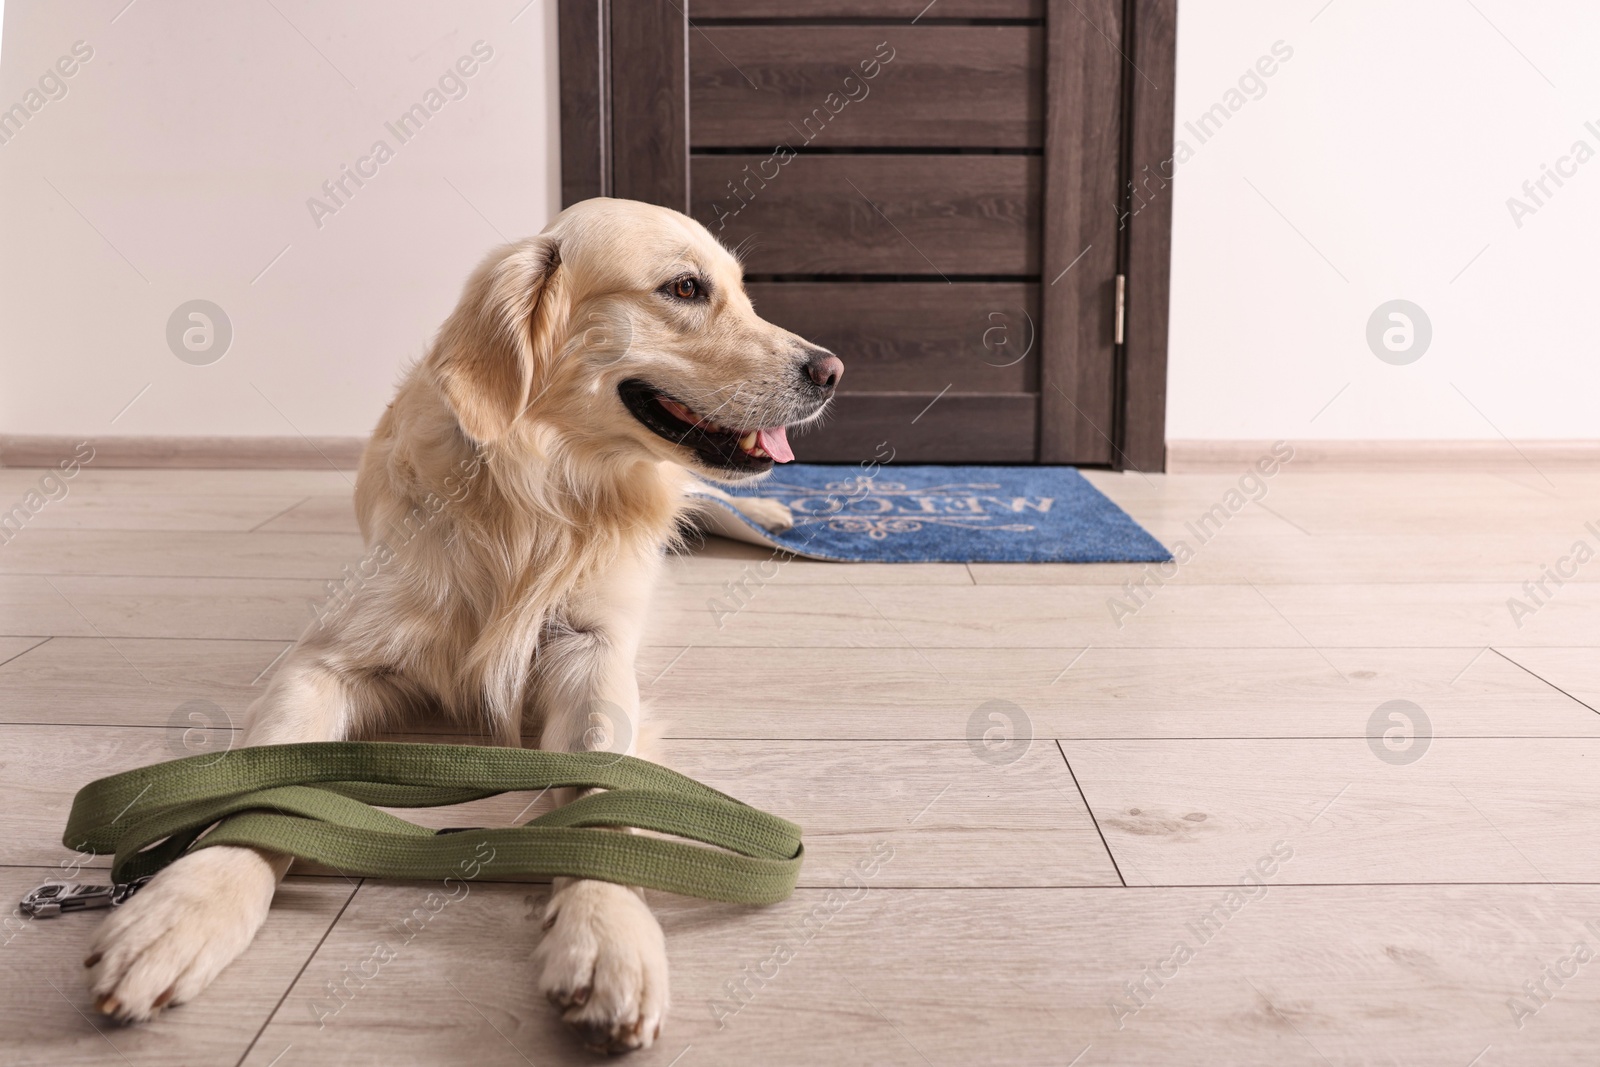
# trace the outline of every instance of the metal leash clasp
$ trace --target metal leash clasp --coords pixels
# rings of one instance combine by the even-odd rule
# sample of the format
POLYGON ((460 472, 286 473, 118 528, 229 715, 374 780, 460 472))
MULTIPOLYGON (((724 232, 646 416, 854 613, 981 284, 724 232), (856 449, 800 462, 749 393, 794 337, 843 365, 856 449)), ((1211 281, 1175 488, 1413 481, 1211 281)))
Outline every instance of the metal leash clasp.
POLYGON ((123 903, 150 880, 147 876, 128 883, 113 885, 97 885, 63 881, 46 882, 27 893, 20 902, 19 909, 22 913, 34 918, 54 917, 67 912, 115 907, 123 903))

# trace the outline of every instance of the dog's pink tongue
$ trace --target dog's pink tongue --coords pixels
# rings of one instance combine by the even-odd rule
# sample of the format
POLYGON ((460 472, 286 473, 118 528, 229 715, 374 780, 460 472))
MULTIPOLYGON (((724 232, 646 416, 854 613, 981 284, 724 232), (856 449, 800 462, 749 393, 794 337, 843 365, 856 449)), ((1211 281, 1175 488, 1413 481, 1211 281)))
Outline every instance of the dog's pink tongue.
POLYGON ((794 455, 787 440, 785 427, 779 426, 774 428, 758 430, 756 444, 774 460, 779 463, 793 462, 794 455))

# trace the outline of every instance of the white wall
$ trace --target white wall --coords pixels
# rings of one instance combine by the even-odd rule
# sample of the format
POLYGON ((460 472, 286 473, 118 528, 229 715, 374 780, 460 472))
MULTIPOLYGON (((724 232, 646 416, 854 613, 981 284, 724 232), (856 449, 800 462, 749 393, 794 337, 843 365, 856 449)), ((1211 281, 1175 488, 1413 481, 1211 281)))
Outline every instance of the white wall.
MULTIPOLYGON (((0 433, 365 435, 390 394, 399 367, 422 351, 470 267, 493 242, 539 230, 558 204, 553 0, 460 3, 154 0, 12 1, 5 6, 0 108, 14 104, 79 39, 95 54, 0 152, 0 433), (396 141, 384 128, 480 38, 495 56, 319 230, 305 202, 379 138, 396 141), (235 328, 228 354, 207 367, 180 362, 167 347, 166 322, 177 305, 201 297, 221 305, 235 328)), ((1505 202, 1581 137, 1600 151, 1600 93, 1600 6, 1575 0, 1180 0, 1178 132, 1194 153, 1177 167, 1169 438, 1600 438, 1600 366, 1588 312, 1599 290, 1592 238, 1600 232, 1600 159, 1585 166, 1518 229, 1505 202), (1406 367, 1381 363, 1366 346, 1366 319, 1379 304, 1400 297, 1421 305, 1435 329, 1429 352, 1406 367), (1185 130, 1281 39, 1294 53, 1206 144, 1185 130)))
POLYGON ((1588 162, 1518 228, 1505 202, 1581 139, 1600 153, 1600 5, 1582 0, 1180 0, 1177 132, 1195 151, 1177 170, 1168 438, 1600 438, 1600 367, 1593 312, 1600 298, 1595 239, 1600 233, 1600 158, 1588 162), (1397 297, 1420 304, 1433 322, 1433 344, 1419 360, 1403 367, 1380 362, 1366 345, 1366 321, 1377 305, 1397 297), (1203 145, 1182 127, 1215 103, 1279 39, 1294 49, 1259 99, 1245 104, 1203 145))
POLYGON ((5 6, 0 109, 16 103, 79 40, 94 54, 0 151, 0 432, 16 434, 365 435, 384 407, 402 364, 420 355, 472 266, 494 244, 539 230, 559 205, 553 0, 439 3, 169 0, 76 0, 72 3, 12 0, 5 6), (208 366, 183 362, 167 347, 166 322, 176 306, 197 297, 215 302, 231 320, 234 336, 226 355, 208 366), (480 40, 494 53, 406 144, 385 129, 480 40), (306 202, 382 138, 395 155, 318 228, 306 202))

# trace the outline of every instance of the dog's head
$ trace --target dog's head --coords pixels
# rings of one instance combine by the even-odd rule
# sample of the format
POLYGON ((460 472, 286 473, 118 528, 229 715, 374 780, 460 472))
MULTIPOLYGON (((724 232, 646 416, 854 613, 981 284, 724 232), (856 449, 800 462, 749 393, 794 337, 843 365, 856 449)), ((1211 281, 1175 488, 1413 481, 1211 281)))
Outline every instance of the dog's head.
POLYGON ((476 272, 440 335, 428 364, 465 434, 483 444, 539 429, 582 441, 592 448, 617 449, 678 463, 721 481, 745 480, 793 458, 785 431, 820 418, 844 371, 836 355, 758 317, 744 289, 740 264, 703 226, 678 212, 633 201, 594 198, 563 211, 541 235, 495 251, 476 272))

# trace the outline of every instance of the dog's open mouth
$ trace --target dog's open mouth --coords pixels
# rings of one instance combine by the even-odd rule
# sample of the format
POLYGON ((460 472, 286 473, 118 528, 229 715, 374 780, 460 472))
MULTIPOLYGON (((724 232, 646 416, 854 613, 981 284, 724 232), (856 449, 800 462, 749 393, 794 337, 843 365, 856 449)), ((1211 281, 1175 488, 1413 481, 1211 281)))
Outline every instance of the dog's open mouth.
POLYGON ((722 425, 641 380, 631 379, 618 386, 619 397, 632 415, 641 423, 662 438, 692 450, 705 466, 733 471, 754 473, 768 470, 774 462, 785 463, 794 460, 784 426, 746 430, 722 425))

